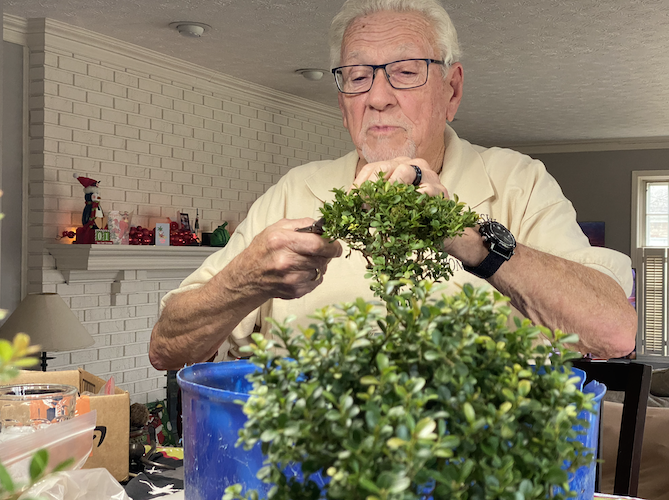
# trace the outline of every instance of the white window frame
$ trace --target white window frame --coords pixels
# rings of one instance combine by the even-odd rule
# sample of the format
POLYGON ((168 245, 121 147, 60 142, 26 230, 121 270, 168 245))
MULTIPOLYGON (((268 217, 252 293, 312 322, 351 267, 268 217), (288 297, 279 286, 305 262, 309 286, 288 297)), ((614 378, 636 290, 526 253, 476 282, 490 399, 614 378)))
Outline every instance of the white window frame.
POLYGON ((637 357, 640 361, 663 365, 669 363, 669 285, 668 265, 669 255, 669 247, 643 247, 646 229, 645 216, 646 187, 648 182, 669 182, 669 170, 632 171, 631 261, 636 271, 636 305, 638 316, 637 345, 637 357))

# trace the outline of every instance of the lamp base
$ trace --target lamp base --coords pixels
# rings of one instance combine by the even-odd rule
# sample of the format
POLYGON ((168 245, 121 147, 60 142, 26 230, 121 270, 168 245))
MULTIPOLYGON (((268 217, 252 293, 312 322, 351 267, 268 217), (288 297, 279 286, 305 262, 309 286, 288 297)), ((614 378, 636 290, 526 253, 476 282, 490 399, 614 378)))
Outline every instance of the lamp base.
POLYGON ((47 364, 48 360, 51 360, 56 358, 54 357, 48 357, 46 352, 44 350, 41 354, 40 360, 40 365, 43 372, 47 372, 47 364))

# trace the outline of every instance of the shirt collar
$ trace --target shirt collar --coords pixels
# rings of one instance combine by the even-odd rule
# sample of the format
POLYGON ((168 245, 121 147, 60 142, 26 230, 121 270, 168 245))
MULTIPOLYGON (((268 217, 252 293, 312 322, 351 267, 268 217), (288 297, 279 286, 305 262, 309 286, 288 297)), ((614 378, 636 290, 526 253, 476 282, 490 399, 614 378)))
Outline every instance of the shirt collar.
MULTIPOLYGON (((494 190, 481 156, 468 141, 460 139, 452 128, 447 126, 445 132, 445 140, 446 150, 440 176, 441 181, 448 191, 449 195, 456 194, 459 199, 473 209, 487 199, 494 196, 494 190)), ((356 151, 352 151, 345 156, 324 165, 305 180, 307 186, 320 201, 331 203, 334 199, 333 187, 348 189, 353 182, 359 157, 356 151)))
POLYGON ((354 181, 356 168, 359 157, 356 151, 352 151, 346 155, 331 162, 324 163, 326 164, 304 180, 306 184, 316 198, 323 202, 333 203, 334 198, 333 188, 348 189, 354 181))
POLYGON ((456 133, 451 127, 447 126, 445 132, 445 141, 446 149, 440 179, 450 195, 456 194, 460 200, 473 209, 486 200, 494 196, 494 190, 482 157, 468 141, 459 138, 456 133))

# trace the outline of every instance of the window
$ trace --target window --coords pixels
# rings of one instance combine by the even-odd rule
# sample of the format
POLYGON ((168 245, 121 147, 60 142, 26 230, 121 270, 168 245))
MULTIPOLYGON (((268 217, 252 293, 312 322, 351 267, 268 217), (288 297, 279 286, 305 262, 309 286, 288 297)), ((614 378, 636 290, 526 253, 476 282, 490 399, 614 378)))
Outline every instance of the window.
POLYGON ((644 220, 645 224, 644 241, 644 246, 651 247, 669 247, 668 235, 669 209, 668 203, 669 197, 669 182, 648 180, 644 182, 646 198, 644 203, 645 207, 645 213, 644 220))
POLYGON ((633 266, 637 271, 637 310, 639 318, 639 325, 637 337, 637 357, 645 361, 669 362, 669 355, 667 341, 668 306, 667 265, 669 254, 669 171, 635 171, 632 177, 632 242, 631 249, 633 266))

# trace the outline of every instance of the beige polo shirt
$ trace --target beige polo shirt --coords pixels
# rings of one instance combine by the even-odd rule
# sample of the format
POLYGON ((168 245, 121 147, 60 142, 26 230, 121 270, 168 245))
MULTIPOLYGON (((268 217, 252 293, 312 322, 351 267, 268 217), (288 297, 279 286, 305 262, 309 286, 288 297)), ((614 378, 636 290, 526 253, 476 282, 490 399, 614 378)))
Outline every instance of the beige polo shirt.
MULTIPOLYGON (((566 199, 554 178, 548 174, 542 163, 527 156, 508 149, 479 147, 459 138, 452 129, 446 128, 446 153, 440 177, 443 186, 480 215, 486 215, 507 227, 520 243, 535 249, 586 265, 613 277, 630 296, 632 288, 631 260, 627 256, 610 249, 591 247, 576 221, 576 214, 570 201, 566 199)), ((283 218, 293 219, 305 217, 319 218, 321 205, 334 199, 333 188, 348 188, 354 180, 358 156, 356 151, 336 160, 313 162, 293 169, 253 204, 246 219, 237 228, 226 247, 207 258, 200 268, 183 281, 179 288, 164 296, 161 306, 174 294, 200 286, 216 274, 249 245, 253 238, 266 227, 283 218)), ((222 344, 217 360, 239 356, 238 347, 247 344, 256 325, 267 336, 269 329, 267 317, 280 321, 295 315, 294 327, 308 326, 311 314, 319 308, 352 300, 358 297, 375 300, 365 277, 365 261, 356 251, 347 259, 348 249, 344 246, 343 256, 330 262, 322 284, 304 297, 291 300, 273 299, 251 313, 239 324, 227 341, 222 344)), ((464 283, 490 287, 488 283, 463 270, 460 262, 453 259, 454 276, 443 286, 444 293, 456 293, 464 283)))

